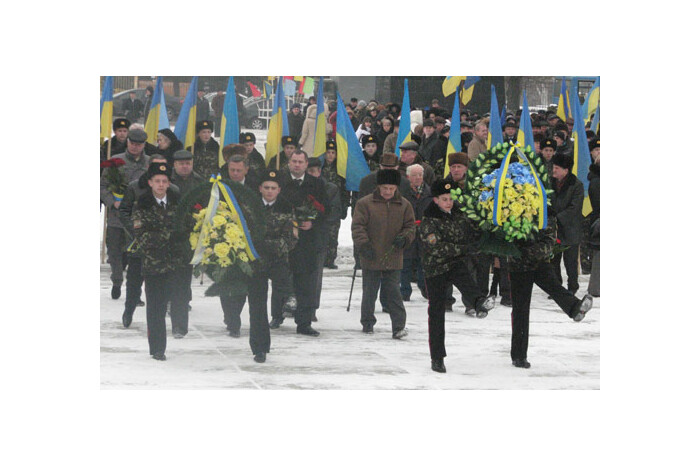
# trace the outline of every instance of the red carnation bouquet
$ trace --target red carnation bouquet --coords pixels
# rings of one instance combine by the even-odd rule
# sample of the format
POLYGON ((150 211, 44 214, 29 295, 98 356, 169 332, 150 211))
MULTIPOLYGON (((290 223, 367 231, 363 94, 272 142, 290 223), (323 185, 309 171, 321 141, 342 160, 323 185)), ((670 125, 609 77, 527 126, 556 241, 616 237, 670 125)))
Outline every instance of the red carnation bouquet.
POLYGON ((315 220, 319 214, 325 214, 325 209, 324 205, 314 198, 316 197, 309 194, 304 204, 294 209, 294 220, 298 223, 315 220))
POLYGON ((127 182, 122 171, 118 169, 125 164, 125 160, 118 158, 114 158, 101 162, 100 167, 106 171, 106 176, 108 184, 108 188, 112 193, 116 201, 121 201, 124 195, 127 186, 127 182))

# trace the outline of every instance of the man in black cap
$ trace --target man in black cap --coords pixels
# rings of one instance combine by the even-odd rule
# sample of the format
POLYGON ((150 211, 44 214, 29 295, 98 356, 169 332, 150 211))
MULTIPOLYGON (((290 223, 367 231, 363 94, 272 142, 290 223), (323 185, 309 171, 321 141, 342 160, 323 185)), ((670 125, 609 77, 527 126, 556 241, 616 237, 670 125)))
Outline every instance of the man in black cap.
POLYGON ((399 170, 405 178, 406 174, 406 167, 418 163, 424 168, 424 182, 430 186, 435 180, 436 176, 432 167, 419 156, 419 145, 413 141, 408 141, 399 146, 400 152, 400 157, 399 170))
POLYGON ((541 151, 543 160, 544 160, 546 165, 550 181, 551 181, 552 177, 552 167, 553 169, 552 159, 555 153, 557 148, 557 144, 555 140, 551 138, 545 138, 540 144, 541 151))
POLYGON ((191 258, 191 254, 186 233, 177 233, 174 229, 173 221, 179 200, 179 194, 170 188, 170 169, 166 163, 154 163, 149 166, 147 174, 150 190, 142 194, 135 203, 132 215, 133 227, 142 257, 147 303, 147 331, 150 355, 157 360, 164 360, 167 340, 165 319, 167 303, 171 301, 171 320, 174 337, 181 338, 187 333, 188 321, 187 298, 186 288, 181 286, 178 280, 182 271, 191 258))
POLYGON ((503 136, 503 141, 506 143, 510 142, 517 143, 517 137, 518 127, 517 123, 513 120, 509 120, 505 125, 503 136))
MULTIPOLYGON (((120 154, 126 152, 126 143, 127 137, 131 123, 130 121, 124 118, 118 118, 113 121, 113 127, 114 135, 111 139, 110 155, 120 154)), ((102 145, 100 151, 100 162, 107 160, 107 154, 109 143, 109 141, 105 141, 102 145)))
MULTIPOLYGON (((433 163, 432 158, 433 148, 437 142, 439 133, 436 132, 434 120, 430 119, 426 119, 423 123, 423 136, 421 140, 421 143, 417 150, 424 160, 431 164, 433 163)), ((429 187, 430 183, 428 183, 429 187)))
MULTIPOLYGON (((208 100, 204 97, 205 91, 201 89, 197 91, 196 108, 196 118, 197 122, 208 120, 210 116, 210 105, 208 100)), ((213 122, 210 122, 210 128, 213 132, 213 122)))
POLYGON ((475 307, 477 318, 485 318, 494 305, 494 299, 481 293, 467 264, 468 257, 478 254, 478 244, 481 233, 454 202, 451 197, 451 190, 457 188, 453 181, 441 180, 434 183, 431 188, 432 202, 425 210, 419 230, 419 237, 423 247, 422 258, 429 302, 428 310, 429 320, 429 340, 432 370, 441 373, 447 372, 444 365, 445 349, 445 321, 446 299, 448 289, 452 283, 461 291, 464 301, 475 307))
MULTIPOLYGON (((118 299, 121 295, 121 286, 123 282, 123 253, 125 252, 126 242, 124 227, 120 221, 118 211, 124 193, 113 193, 109 191, 109 184, 106 170, 101 175, 100 188, 100 198, 103 204, 108 208, 107 219, 107 230, 106 241, 108 260, 111 270, 111 280, 113 285, 111 295, 113 299, 118 299)), ((114 155, 112 159, 121 159, 126 163, 117 169, 124 175, 126 185, 139 178, 148 168, 149 158, 144 151, 147 135, 143 130, 136 129, 128 131, 126 149, 124 153, 114 155)))
POLYGON ((294 150, 290 156, 288 167, 289 171, 281 175, 282 181, 282 196, 290 202, 296 210, 295 217, 299 233, 299 239, 298 243, 290 255, 290 263, 297 302, 297 306, 294 316, 297 327, 296 333, 316 337, 320 333, 312 328, 311 324, 315 311, 316 281, 315 281, 318 265, 318 258, 323 249, 322 228, 329 202, 321 180, 306 174, 309 162, 307 154, 300 150, 294 150), (302 214, 302 210, 306 210, 308 214, 302 214))
POLYGON ((254 172, 256 176, 260 178, 266 169, 265 161, 265 157, 255 148, 256 140, 255 134, 251 132, 245 132, 240 134, 239 142, 245 147, 250 169, 254 172))
POLYGON ((291 106, 291 109, 288 113, 288 121, 289 135, 298 141, 301 136, 304 122, 305 118, 301 111, 301 104, 296 103, 291 106))
POLYGON ((197 138, 194 144, 194 152, 191 146, 186 148, 188 151, 193 152, 193 170, 203 178, 208 180, 211 175, 219 172, 219 151, 220 147, 217 141, 212 137, 213 123, 208 120, 196 122, 196 128, 197 138))
POLYGON ((285 172, 289 170, 288 166, 288 162, 294 152, 297 148, 297 140, 291 136, 282 136, 281 143, 284 149, 277 155, 272 157, 268 164, 268 168, 278 170, 285 171, 285 172), (277 161, 278 157, 280 159, 279 166, 279 170, 277 167, 277 161))
POLYGON ((406 314, 400 291, 400 277, 403 266, 403 251, 415 238, 415 219, 412 206, 400 193, 398 189, 401 178, 399 171, 388 169, 381 169, 377 172, 377 187, 374 192, 360 199, 357 204, 352 221, 352 235, 354 246, 360 254, 363 290, 361 312, 362 332, 372 335, 376 319, 374 315, 375 303, 380 286, 385 292, 385 302, 383 306, 390 315, 392 324, 392 337, 400 340, 408 334, 405 328, 406 314))

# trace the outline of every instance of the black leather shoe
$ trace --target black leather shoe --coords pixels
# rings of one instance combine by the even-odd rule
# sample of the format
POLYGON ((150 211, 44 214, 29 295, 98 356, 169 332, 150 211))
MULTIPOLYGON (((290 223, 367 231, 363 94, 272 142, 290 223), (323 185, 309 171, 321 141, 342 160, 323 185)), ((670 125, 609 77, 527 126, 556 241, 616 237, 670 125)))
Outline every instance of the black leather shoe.
POLYGON ((432 359, 431 364, 431 369, 436 372, 442 373, 446 373, 446 368, 444 365, 444 360, 441 358, 437 359, 432 359))
POLYGON ((320 335, 319 331, 314 330, 310 325, 308 326, 302 327, 298 327, 296 331, 297 334, 299 334, 316 337, 320 335))
POLYGON ((521 359, 517 360, 513 360, 512 362, 513 366, 520 368, 524 368, 527 369, 531 367, 531 364, 525 359, 521 359))
POLYGON ((590 294, 586 294, 583 299, 580 300, 575 306, 573 315, 573 319, 575 322, 579 322, 583 320, 586 314, 592 307, 593 302, 593 298, 590 294))
POLYGON ((284 320, 284 318, 274 318, 270 321, 269 326, 272 329, 276 329, 280 327, 284 320))
POLYGON ((372 334, 374 333, 373 328, 373 326, 369 325, 363 325, 363 327, 362 332, 368 334, 372 334))
POLYGON ((164 361, 166 360, 166 356, 164 354, 160 353, 152 356, 152 358, 160 361, 164 361))
POLYGON ((143 307, 145 306, 145 302, 144 302, 140 300, 139 300, 136 305, 136 307, 143 307))
POLYGON ((240 330, 229 330, 228 336, 229 335, 230 337, 239 338, 240 336, 240 330))
POLYGON ((125 328, 129 328, 129 327, 132 322, 133 315, 133 311, 131 312, 125 310, 122 316, 122 321, 123 325, 125 328))
POLYGON ((111 297, 112 299, 116 299, 120 298, 121 294, 121 286, 113 285, 112 289, 111 290, 111 297))
POLYGON ((501 305, 508 307, 512 307, 512 301, 510 297, 502 296, 500 302, 501 305))
POLYGON ((256 354, 255 353, 254 360, 255 362, 260 363, 264 363, 266 360, 266 354, 265 352, 261 352, 256 354))
POLYGON ((453 307, 451 303, 446 303, 445 308, 445 312, 451 312, 453 311, 453 307))

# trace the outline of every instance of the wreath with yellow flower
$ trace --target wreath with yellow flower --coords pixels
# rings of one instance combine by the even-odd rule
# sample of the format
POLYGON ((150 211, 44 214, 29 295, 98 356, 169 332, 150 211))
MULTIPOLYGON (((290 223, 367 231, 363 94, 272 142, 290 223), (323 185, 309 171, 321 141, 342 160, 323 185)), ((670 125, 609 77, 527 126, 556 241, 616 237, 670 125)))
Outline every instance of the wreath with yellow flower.
POLYGON ((262 245, 264 234, 263 205, 260 197, 243 185, 226 180, 216 180, 230 189, 237 206, 231 206, 222 192, 216 205, 209 206, 212 183, 206 182, 192 189, 183 196, 176 215, 175 223, 178 230, 188 233, 190 246, 194 252, 196 264, 194 268, 195 278, 204 273, 214 282, 205 292, 205 296, 232 296, 247 294, 248 280, 253 274, 252 266, 257 260, 253 253, 256 245, 262 245), (239 213, 243 215, 243 219, 239 219, 239 213))
POLYGON ((460 189, 451 190, 452 198, 460 203, 460 208, 484 232, 479 247, 482 252, 499 256, 521 257, 517 244, 534 240, 541 227, 546 224, 546 206, 551 204, 548 173, 544 161, 532 151, 529 146, 523 149, 511 143, 499 143, 486 152, 482 153, 470 164, 467 172, 464 192, 460 189), (494 216, 494 207, 497 203, 496 197, 499 197, 500 215, 494 216), (511 159, 506 165, 503 160, 510 155, 511 159), (503 164, 508 166, 503 178, 503 164), (542 194, 547 194, 545 205, 542 194))

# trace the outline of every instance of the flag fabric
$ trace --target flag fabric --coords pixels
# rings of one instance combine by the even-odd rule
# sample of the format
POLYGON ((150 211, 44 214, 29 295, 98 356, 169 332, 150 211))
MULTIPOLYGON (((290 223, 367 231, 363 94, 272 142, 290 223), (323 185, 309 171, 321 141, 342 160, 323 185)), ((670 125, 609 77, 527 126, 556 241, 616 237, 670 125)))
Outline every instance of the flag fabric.
MULTIPOLYGON (((500 121, 501 125, 504 125, 505 123, 507 114, 506 109, 506 105, 504 104, 501 111, 500 117, 500 121)), ((503 131, 503 128, 502 129, 503 131)))
POLYGON ((311 77, 307 77, 304 82, 303 91, 304 95, 309 95, 313 94, 313 92, 315 84, 315 80, 311 77))
POLYGON ((523 105, 520 120, 520 124, 517 138, 517 142, 521 144, 523 148, 530 147, 534 153, 535 150, 533 130, 526 93, 526 89, 523 92, 523 105))
POLYGON ((598 134, 600 130, 599 125, 600 127, 600 106, 598 103, 598 106, 591 122, 590 129, 596 133, 597 134, 598 134))
POLYGON ((443 82, 442 87, 442 91, 445 98, 453 93, 454 93, 459 86, 461 82, 467 78, 466 76, 447 76, 443 82))
POLYGON ((460 98, 458 93, 455 93, 455 97, 451 120, 450 133, 448 141, 447 150, 445 156, 445 165, 443 177, 446 177, 449 172, 448 157, 451 153, 461 152, 461 134, 459 130, 459 114, 460 108, 459 104, 460 98))
POLYGON ((283 89, 284 87, 284 95, 287 96, 294 96, 296 92, 296 82, 293 80, 289 79, 285 79, 283 89))
POLYGON ((566 77, 562 77, 562 81, 556 115, 563 121, 566 121, 566 119, 572 117, 571 107, 569 97, 568 91, 566 85, 566 77))
POLYGON ((499 143, 503 143, 503 136, 501 124, 498 111, 498 105, 495 86, 491 84, 491 97, 490 118, 488 131, 487 150, 499 143))
POLYGON ((583 106, 584 118, 586 123, 590 120, 592 116, 598 107, 600 95, 600 77, 597 77, 584 102, 583 106))
POLYGON ((113 107, 113 76, 106 76, 103 87, 103 92, 100 101, 100 137, 106 139, 111 138, 112 131, 113 107))
POLYGON ((180 111, 174 130, 175 135, 183 144, 186 149, 191 146, 194 151, 194 143, 196 139, 196 103, 198 84, 198 77, 194 76, 191 82, 186 96, 180 111))
MULTIPOLYGON (((361 179, 370 173, 369 169, 354 129, 348 115, 341 97, 337 92, 336 148, 337 148, 337 173, 346 180, 345 189, 348 191, 359 191, 359 187, 361 179)), ((407 121, 411 119, 405 118, 407 121)))
POLYGON ((281 76, 278 80, 276 92, 274 96, 274 102, 271 116, 268 128, 265 159, 266 166, 271 159, 279 153, 281 144, 281 137, 289 135, 287 115, 283 90, 283 80, 281 76))
POLYGON ((475 84, 480 81, 480 77, 476 76, 468 76, 465 80, 462 87, 461 96, 462 104, 465 106, 471 101, 473 94, 475 84))
POLYGON ((303 94, 304 92, 304 86, 306 79, 304 76, 303 78, 299 83, 299 87, 298 92, 299 94, 303 94))
POLYGON ((165 101, 162 77, 158 77, 156 83, 152 98, 147 120, 145 124, 144 129, 147 134, 147 143, 156 144, 158 130, 165 128, 170 128, 165 101))
POLYGON ((408 85, 408 79, 405 79, 404 84, 404 92, 401 112, 401 116, 397 141, 395 150, 395 154, 400 158, 400 146, 406 142, 411 141, 410 114, 410 107, 408 85))
POLYGON ((592 207, 588 193, 589 182, 588 177, 589 167, 591 163, 591 159, 588 142, 586 135, 583 112, 578 100, 574 98, 573 102, 574 124, 572 132, 572 137, 574 141, 573 150, 573 154, 574 164, 571 171, 583 184, 584 188, 584 200, 582 212, 585 217, 592 211, 592 207))
POLYGON ((236 95, 234 80, 230 75, 227 87, 225 101, 224 99, 223 113, 221 118, 219 136, 220 136, 219 153, 219 166, 222 166, 225 162, 222 152, 224 147, 230 144, 239 144, 240 133, 236 95))
POLYGON ((323 76, 320 77, 317 99, 317 108, 315 130, 313 153, 313 157, 317 157, 325 153, 326 149, 326 118, 323 94, 323 76))
POLYGON ((258 87, 249 81, 247 81, 247 85, 248 84, 251 91, 252 96, 254 97, 258 97, 262 96, 262 94, 258 87))
POLYGON ((272 81, 264 81, 264 85, 263 94, 264 98, 270 98, 273 94, 273 90, 272 81))

